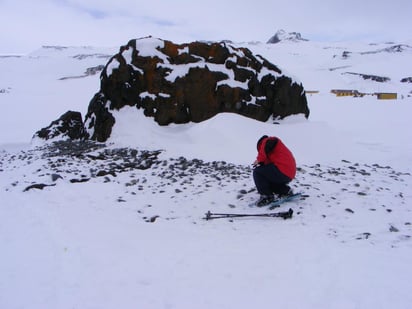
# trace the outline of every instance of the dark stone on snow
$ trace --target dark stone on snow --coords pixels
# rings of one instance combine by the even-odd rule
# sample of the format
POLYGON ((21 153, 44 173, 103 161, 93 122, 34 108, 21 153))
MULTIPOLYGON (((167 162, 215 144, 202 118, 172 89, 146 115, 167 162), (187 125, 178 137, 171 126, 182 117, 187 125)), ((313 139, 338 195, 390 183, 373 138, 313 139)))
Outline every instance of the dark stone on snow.
POLYGON ((51 185, 45 184, 35 184, 31 185, 25 188, 23 191, 24 192, 28 191, 32 189, 37 189, 41 190, 45 187, 51 186, 55 186, 55 184, 49 184, 51 185))
POLYGON ((70 183, 82 183, 87 182, 91 179, 89 178, 82 178, 80 179, 70 179, 70 183))
POLYGON ((53 173, 51 176, 53 182, 54 180, 54 182, 57 181, 59 179, 63 179, 62 176, 61 176, 58 174, 53 173))
POLYGON ((114 171, 110 171, 100 170, 101 171, 97 172, 96 177, 100 177, 108 175, 110 175, 114 177, 116 177, 116 173, 114 171))
POLYGON ((395 227, 392 225, 391 225, 389 229, 390 232, 399 232, 399 229, 395 227))
POLYGON ((404 83, 412 83, 412 77, 408 77, 401 79, 401 82, 404 83))

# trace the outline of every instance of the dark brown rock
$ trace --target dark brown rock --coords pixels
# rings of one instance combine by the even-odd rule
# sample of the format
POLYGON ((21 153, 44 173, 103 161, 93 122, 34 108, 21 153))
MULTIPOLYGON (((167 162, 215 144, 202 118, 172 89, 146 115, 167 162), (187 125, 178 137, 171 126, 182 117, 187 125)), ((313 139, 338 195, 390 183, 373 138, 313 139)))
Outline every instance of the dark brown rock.
POLYGON ((179 45, 171 42, 149 37, 130 41, 127 45, 121 47, 119 52, 109 60, 101 74, 101 89, 90 102, 85 121, 85 125, 92 139, 103 142, 110 136, 115 120, 111 111, 120 109, 126 106, 134 106, 138 109, 142 109, 145 115, 153 118, 160 126, 172 123, 202 122, 222 112, 231 112, 262 121, 281 118, 294 114, 303 114, 308 117, 309 111, 302 85, 295 82, 289 77, 285 76, 279 68, 262 57, 245 48, 236 48, 224 42, 218 43, 195 42, 179 45))

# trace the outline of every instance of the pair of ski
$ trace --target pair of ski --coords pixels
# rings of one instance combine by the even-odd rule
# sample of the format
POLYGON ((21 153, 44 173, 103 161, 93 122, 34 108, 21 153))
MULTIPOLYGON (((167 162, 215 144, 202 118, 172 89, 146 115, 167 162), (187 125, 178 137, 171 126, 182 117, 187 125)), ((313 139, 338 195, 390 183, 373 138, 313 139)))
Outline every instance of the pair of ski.
POLYGON ((205 215, 205 220, 209 220, 223 218, 229 218, 250 217, 279 217, 285 219, 287 219, 292 218, 293 212, 292 208, 287 211, 285 211, 273 213, 250 214, 246 214, 226 213, 211 213, 209 210, 205 215))
MULTIPOLYGON (((209 211, 206 213, 204 219, 209 220, 223 218, 228 218, 251 217, 277 217, 285 219, 290 219, 293 215, 293 210, 289 209, 288 211, 284 211, 272 213, 251 214, 227 213, 212 213, 209 211)), ((277 199, 268 205, 269 209, 272 210, 277 207, 286 202, 294 200, 302 196, 301 192, 295 194, 277 199)), ((255 203, 249 205, 250 207, 257 206, 255 203)))

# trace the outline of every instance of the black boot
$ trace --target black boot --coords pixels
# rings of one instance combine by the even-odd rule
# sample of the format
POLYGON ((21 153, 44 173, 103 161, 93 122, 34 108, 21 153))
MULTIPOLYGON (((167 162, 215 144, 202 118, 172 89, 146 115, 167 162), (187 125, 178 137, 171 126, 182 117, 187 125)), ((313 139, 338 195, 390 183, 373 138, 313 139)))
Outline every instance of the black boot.
POLYGON ((256 206, 261 207, 268 205, 274 201, 275 199, 274 195, 261 195, 259 200, 257 201, 256 206))

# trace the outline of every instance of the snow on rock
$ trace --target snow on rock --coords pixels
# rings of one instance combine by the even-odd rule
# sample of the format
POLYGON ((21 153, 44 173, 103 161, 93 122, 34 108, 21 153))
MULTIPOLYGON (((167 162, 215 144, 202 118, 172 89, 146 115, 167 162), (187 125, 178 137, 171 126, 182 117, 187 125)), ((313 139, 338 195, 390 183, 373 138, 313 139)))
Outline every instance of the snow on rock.
POLYGON ((146 117, 152 117, 159 125, 178 124, 193 122, 201 122, 223 112, 231 112, 262 121, 273 119, 284 118, 289 115, 303 113, 307 118, 309 111, 303 86, 282 73, 277 67, 261 56, 253 54, 250 50, 229 45, 224 42, 216 43, 195 42, 179 45, 169 41, 149 37, 129 41, 127 45, 121 47, 119 52, 110 59, 101 76, 101 88, 90 104, 85 122, 92 139, 104 142, 110 137, 112 127, 104 119, 95 115, 103 108, 109 113, 114 114, 114 111, 130 106, 135 106, 134 112, 142 108, 146 117), (152 95, 141 95, 148 93, 152 95))

